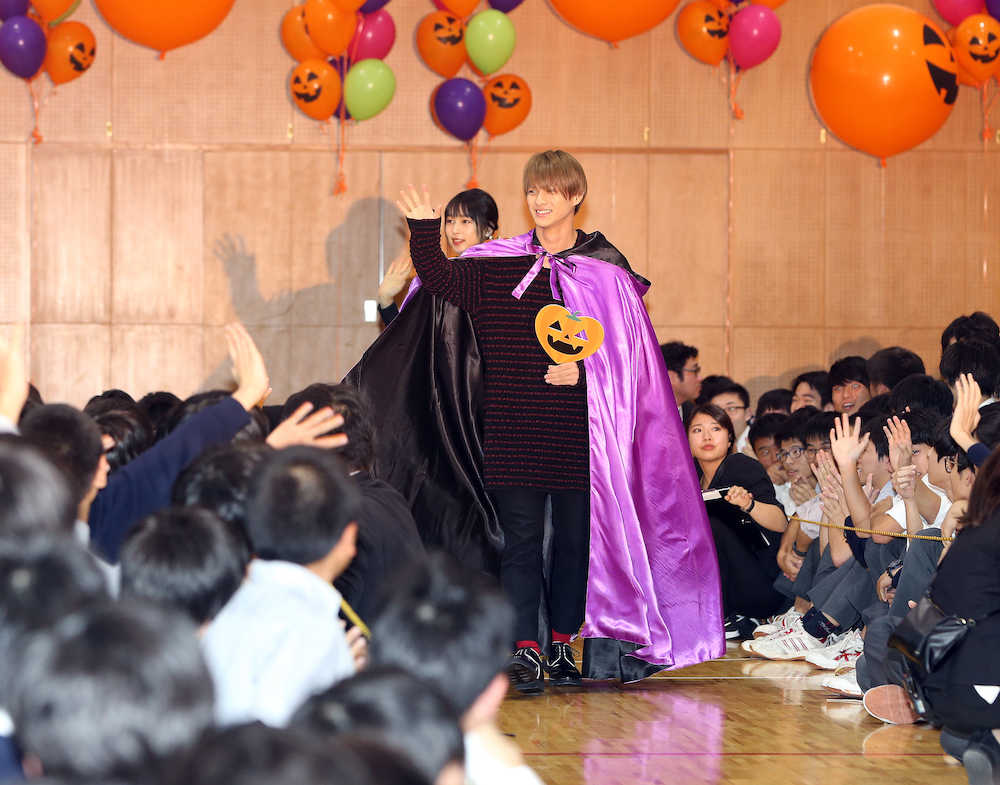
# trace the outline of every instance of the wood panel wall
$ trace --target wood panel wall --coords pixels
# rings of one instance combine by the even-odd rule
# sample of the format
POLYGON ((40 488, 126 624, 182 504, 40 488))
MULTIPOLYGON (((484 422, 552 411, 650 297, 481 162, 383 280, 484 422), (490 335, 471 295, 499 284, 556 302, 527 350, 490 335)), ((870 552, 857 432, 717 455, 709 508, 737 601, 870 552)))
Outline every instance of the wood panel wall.
MULTIPOLYGON (((216 33, 159 61, 153 52, 116 37, 88 3, 77 14, 98 36, 98 62, 81 80, 61 87, 42 102, 40 146, 30 144, 31 106, 25 84, 7 75, 0 77, 0 282, 0 325, 29 321, 31 375, 47 399, 81 403, 98 390, 119 385, 136 395, 165 387, 183 395, 225 379, 221 326, 234 317, 244 320, 261 345, 271 368, 276 400, 315 379, 339 379, 377 333, 363 318, 362 300, 373 297, 381 271, 403 247, 402 226, 392 201, 404 183, 427 182, 441 199, 461 189, 469 174, 465 151, 431 123, 427 100, 440 79, 421 64, 412 41, 416 22, 433 8, 427 0, 393 0, 398 41, 388 60, 398 79, 397 95, 383 115, 348 128, 347 195, 332 195, 337 168, 329 133, 293 109, 284 86, 293 64, 280 45, 278 25, 291 0, 241 0, 216 33), (213 251, 223 236, 242 237, 248 256, 224 263, 213 251)), ((995 308, 1000 246, 1000 183, 994 139, 982 144, 979 96, 966 87, 947 126, 919 149, 890 160, 888 168, 822 134, 807 91, 809 52, 828 23, 864 0, 791 0, 779 9, 784 39, 772 60, 745 75, 738 93, 746 118, 730 119, 725 74, 686 57, 676 40, 672 20, 613 49, 566 26, 543 0, 526 0, 512 15, 520 39, 508 68, 530 84, 536 104, 525 125, 483 147, 479 179, 501 205, 501 232, 515 234, 529 226, 520 195, 520 170, 531 151, 560 146, 576 153, 588 172, 591 190, 580 218, 583 228, 600 228, 654 284, 646 302, 661 340, 681 339, 699 346, 705 372, 729 372, 757 392, 841 355, 898 343, 914 348, 935 368, 940 329, 957 313, 995 308)), ((932 15, 930 0, 909 0, 908 4, 932 15)))

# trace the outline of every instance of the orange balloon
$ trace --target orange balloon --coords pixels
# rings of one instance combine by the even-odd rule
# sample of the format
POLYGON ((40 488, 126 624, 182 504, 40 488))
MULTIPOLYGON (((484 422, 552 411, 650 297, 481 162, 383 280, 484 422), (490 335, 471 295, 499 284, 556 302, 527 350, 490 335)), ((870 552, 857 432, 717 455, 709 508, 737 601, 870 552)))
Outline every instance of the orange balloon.
POLYGON ((163 52, 191 43, 211 33, 226 17, 236 0, 142 0, 94 0, 98 10, 111 27, 127 39, 163 52))
POLYGON ((422 19, 417 28, 417 48, 422 58, 431 70, 446 78, 453 78, 466 60, 466 50, 464 40, 464 24, 457 15, 444 11, 437 11, 429 14, 422 19))
POLYGON ((320 50, 328 55, 339 55, 345 51, 353 36, 357 25, 357 14, 343 9, 330 0, 305 0, 305 17, 309 34, 314 43, 320 50))
POLYGON ((725 56, 728 48, 729 15, 711 0, 694 0, 683 7, 676 18, 677 32, 680 43, 691 56, 700 61, 712 65, 718 65, 725 56))
POLYGON ((783 5, 786 0, 753 0, 754 4, 767 6, 772 9, 776 9, 780 6, 783 5))
POLYGON ((78 78, 92 66, 96 52, 96 42, 92 31, 82 22, 68 21, 58 24, 50 33, 43 67, 54 84, 60 85, 78 78))
POLYGON ((43 20, 47 24, 59 18, 68 12, 74 4, 78 4, 78 0, 31 0, 31 4, 43 20))
POLYGON ((988 14, 975 14, 964 19, 954 30, 954 36, 951 40, 954 46, 955 56, 960 69, 965 71, 975 82, 980 84, 986 81, 1000 70, 1000 22, 988 14))
POLYGON ((310 59, 298 64, 292 71, 289 81, 289 87, 293 100, 298 108, 311 118, 322 121, 329 119, 340 104, 342 89, 341 79, 336 70, 324 58, 310 59))
POLYGON ((334 0, 335 4, 344 10, 353 13, 357 11, 365 4, 366 0, 334 0))
POLYGON ((811 63, 810 80, 814 104, 825 125, 847 144, 884 159, 918 145, 936 133, 952 112, 958 91, 957 69, 953 52, 943 32, 927 17, 912 9, 890 4, 880 4, 858 8, 832 23, 816 46, 811 63))
POLYGON ((617 0, 613 3, 606 0, 550 0, 551 4, 566 22, 584 32, 606 41, 614 43, 650 30, 664 20, 679 4, 680 0, 617 0))
MULTIPOLYGON (((981 88, 985 83, 985 81, 978 81, 967 71, 963 68, 960 62, 956 59, 958 75, 958 80, 960 85, 969 86, 977 88, 981 88)), ((954 49, 955 43, 955 28, 951 28, 947 33, 948 39, 954 49)))
POLYGON ((441 0, 441 4, 448 10, 464 19, 469 16, 479 3, 479 0, 441 0))
POLYGON ((309 59, 323 59, 325 55, 310 38, 305 19, 305 3, 289 9, 283 17, 280 30, 281 39, 284 46, 289 53, 295 60, 300 62, 309 59))
POLYGON ((486 100, 486 112, 483 126, 489 135, 494 136, 511 131, 525 120, 530 111, 532 103, 531 90, 522 78, 512 74, 501 74, 490 79, 482 89, 486 100))

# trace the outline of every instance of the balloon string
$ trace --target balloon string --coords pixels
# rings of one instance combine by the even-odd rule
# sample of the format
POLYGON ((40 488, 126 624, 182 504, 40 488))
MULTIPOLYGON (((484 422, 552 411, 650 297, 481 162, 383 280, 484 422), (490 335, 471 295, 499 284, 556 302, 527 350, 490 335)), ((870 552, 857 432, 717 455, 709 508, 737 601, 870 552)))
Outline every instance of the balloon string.
POLYGON ((730 93, 729 98, 731 114, 736 119, 741 121, 744 117, 744 112, 736 100, 736 95, 742 78, 742 74, 737 72, 735 64, 730 56, 729 62, 730 66, 730 93))
POLYGON ((345 162, 346 143, 345 139, 346 131, 346 107, 342 99, 338 130, 337 143, 338 151, 337 155, 338 161, 338 172, 335 187, 333 191, 334 195, 339 195, 347 192, 348 188, 344 166, 345 162))
POLYGON ((41 110, 39 95, 35 88, 35 76, 30 79, 26 80, 29 92, 32 102, 34 125, 31 134, 32 140, 35 145, 39 144, 43 141, 43 137, 39 129, 39 118, 41 110))
POLYGON ((464 186, 467 189, 477 188, 479 186, 478 175, 477 138, 474 137, 466 143, 470 158, 471 176, 464 186))
POLYGON ((983 223, 983 231, 982 235, 984 239, 981 269, 982 286, 984 291, 988 291, 989 255, 989 191, 987 174, 987 161, 989 138, 994 132, 989 123, 989 115, 1000 91, 1000 84, 996 84, 991 97, 987 102, 987 93, 991 79, 982 87, 983 115, 984 128, 983 133, 983 167, 981 167, 983 174, 983 197, 982 201, 983 223))
MULTIPOLYGON (((361 41, 361 36, 364 26, 364 14, 360 11, 356 11, 356 26, 353 38, 354 46, 352 47, 347 60, 348 64, 353 64, 356 60, 357 54, 361 41)), ((346 64, 342 63, 342 78, 346 76, 346 64)))
POLYGON ((166 50, 162 50, 164 51, 160 51, 158 55, 157 60, 161 61, 165 60, 166 54, 166 50))
POLYGON ((1000 84, 993 92, 992 96, 987 99, 990 83, 994 81, 991 79, 984 83, 981 89, 981 97, 983 117, 983 129, 982 136, 984 144, 984 151, 987 151, 988 142, 994 131, 989 121, 989 118, 1000 91, 1000 84))

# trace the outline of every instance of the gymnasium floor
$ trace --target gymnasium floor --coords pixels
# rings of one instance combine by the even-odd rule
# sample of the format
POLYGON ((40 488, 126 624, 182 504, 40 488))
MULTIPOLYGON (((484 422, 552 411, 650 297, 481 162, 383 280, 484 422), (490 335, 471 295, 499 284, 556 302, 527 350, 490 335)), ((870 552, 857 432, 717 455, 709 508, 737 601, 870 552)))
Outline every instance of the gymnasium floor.
POLYGON ((628 687, 608 682, 592 682, 579 689, 548 690, 542 697, 508 697, 501 710, 501 728, 516 738, 528 761, 548 785, 646 785, 709 785, 715 783, 740 783, 844 785, 959 785, 967 782, 963 768, 944 764, 936 732, 925 725, 887 726, 871 718, 857 700, 837 699, 821 688, 826 673, 803 662, 774 662, 748 658, 732 643, 724 658, 680 671, 669 672, 628 687))

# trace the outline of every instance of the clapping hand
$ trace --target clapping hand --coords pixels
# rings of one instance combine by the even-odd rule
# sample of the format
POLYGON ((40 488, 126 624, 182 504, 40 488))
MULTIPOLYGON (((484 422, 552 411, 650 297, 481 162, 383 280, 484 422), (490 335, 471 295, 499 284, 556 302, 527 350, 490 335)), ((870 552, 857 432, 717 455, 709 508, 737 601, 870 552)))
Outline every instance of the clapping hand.
POLYGON ((971 374, 960 374, 955 383, 955 408, 951 419, 950 434, 956 443, 966 452, 975 442, 974 432, 978 426, 980 419, 979 407, 982 396, 980 387, 971 374))
POLYGON ((861 435, 861 418, 856 418, 852 426, 848 414, 843 414, 835 422, 830 434, 831 446, 831 452, 841 472, 856 471, 856 464, 868 445, 870 440, 869 434, 861 435))
POLYGON ((402 291, 412 276, 414 271, 410 257, 407 253, 403 251, 391 264, 377 290, 378 305, 384 308, 390 304, 398 293, 402 291))
POLYGON ((889 454, 891 467, 894 471, 906 466, 912 465, 913 449, 910 430, 908 424, 896 415, 888 419, 887 425, 883 426, 883 430, 888 439, 890 448, 889 454))
POLYGON ((411 185, 400 191, 401 197, 396 203, 407 219, 419 220, 439 218, 441 214, 441 206, 433 207, 427 186, 422 185, 422 193, 418 194, 415 186, 411 185))
POLYGON ((912 464, 900 467, 893 472, 892 477, 892 485, 897 494, 905 500, 914 498, 916 487, 916 466, 912 464))

